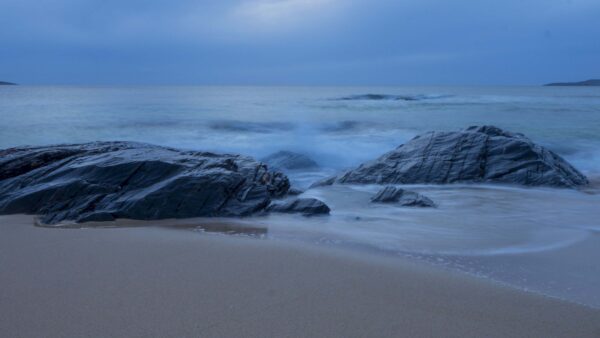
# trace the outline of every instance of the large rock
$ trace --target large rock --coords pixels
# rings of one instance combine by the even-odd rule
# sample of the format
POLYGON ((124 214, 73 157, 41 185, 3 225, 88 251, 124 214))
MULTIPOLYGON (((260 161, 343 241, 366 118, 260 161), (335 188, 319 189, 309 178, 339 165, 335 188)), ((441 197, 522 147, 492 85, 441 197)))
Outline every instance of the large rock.
POLYGON ((316 162, 306 155, 289 151, 279 151, 261 159, 261 161, 267 163, 271 168, 279 170, 297 170, 314 169, 318 168, 318 164, 316 162))
POLYGON ((420 135, 403 145, 373 161, 361 165, 356 169, 348 171, 340 177, 336 179, 336 183, 373 184, 400 184, 433 183, 431 184, 486 182, 539 186, 574 188, 588 184, 587 178, 558 155, 533 142, 521 134, 510 133, 494 126, 474 126, 458 132, 431 132, 420 135))
POLYGON ((308 216, 316 215, 329 214, 330 208, 323 202, 319 200, 312 198, 298 198, 285 202, 279 203, 275 203, 269 206, 267 210, 271 212, 288 213, 299 213, 308 216))
POLYGON ((392 186, 386 186, 377 193, 371 200, 374 203, 397 203, 398 205, 410 207, 435 207, 435 204, 432 200, 425 196, 412 191, 410 191, 392 186))
POLYGON ((181 150, 131 142, 99 142, 87 144, 16 148, 0 150, 0 214, 18 213, 41 214, 43 223, 52 224, 67 220, 80 222, 112 220, 116 218, 126 218, 143 220, 208 216, 243 216, 262 211, 270 204, 272 198, 284 196, 289 188, 289 180, 281 173, 268 171, 267 166, 248 157, 181 150))

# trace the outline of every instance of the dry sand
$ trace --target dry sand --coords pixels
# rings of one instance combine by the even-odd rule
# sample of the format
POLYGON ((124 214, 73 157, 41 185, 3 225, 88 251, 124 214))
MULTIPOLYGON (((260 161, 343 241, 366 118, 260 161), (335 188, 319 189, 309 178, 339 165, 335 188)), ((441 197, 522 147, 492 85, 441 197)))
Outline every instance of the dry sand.
POLYGON ((370 337, 600 337, 600 311, 516 290, 458 273, 445 271, 402 259, 347 252, 276 241, 216 235, 203 235, 189 231, 158 228, 84 229, 51 229, 34 227, 31 216, 1 216, 0 221, 0 335, 6 337, 370 337))

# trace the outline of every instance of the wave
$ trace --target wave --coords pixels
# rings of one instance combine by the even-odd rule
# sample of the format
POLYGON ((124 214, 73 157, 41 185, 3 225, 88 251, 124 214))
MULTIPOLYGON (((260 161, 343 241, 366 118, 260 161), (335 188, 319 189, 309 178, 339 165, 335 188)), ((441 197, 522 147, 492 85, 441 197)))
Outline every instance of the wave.
POLYGON ((335 99, 333 100, 348 101, 417 101, 439 99, 453 97, 453 95, 429 95, 425 94, 413 95, 400 95, 378 94, 360 94, 347 96, 335 99))

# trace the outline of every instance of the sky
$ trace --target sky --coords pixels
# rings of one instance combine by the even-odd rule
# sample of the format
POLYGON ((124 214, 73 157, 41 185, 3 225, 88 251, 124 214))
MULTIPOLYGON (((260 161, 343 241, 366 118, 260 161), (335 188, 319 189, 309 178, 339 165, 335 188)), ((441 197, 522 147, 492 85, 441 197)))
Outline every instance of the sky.
POLYGON ((558 81, 574 81, 600 77, 600 0, 249 0, 170 0, 0 0, 0 80, 29 84, 282 85, 527 85, 558 81))

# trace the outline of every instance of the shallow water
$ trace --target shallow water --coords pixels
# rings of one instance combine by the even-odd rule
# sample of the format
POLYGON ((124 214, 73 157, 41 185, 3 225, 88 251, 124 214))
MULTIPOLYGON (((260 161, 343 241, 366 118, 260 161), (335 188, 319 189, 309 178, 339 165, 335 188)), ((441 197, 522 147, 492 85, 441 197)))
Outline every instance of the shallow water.
POLYGON ((218 87, 47 87, 10 86, 0 88, 0 147, 109 140, 131 140, 192 149, 248 154, 259 158, 281 149, 307 153, 321 165, 321 171, 288 173, 294 184, 304 189, 314 181, 376 157, 396 147, 415 135, 428 130, 455 130, 478 124, 493 124, 525 135, 559 153, 592 179, 594 186, 585 192, 556 189, 461 185, 437 186, 409 186, 434 200, 440 206, 435 209, 416 209, 370 204, 368 199, 378 190, 377 186, 336 186, 308 190, 305 195, 324 199, 333 209, 330 217, 307 218, 283 215, 253 218, 247 221, 263 224, 272 238, 297 239, 417 257, 536 291, 600 307, 600 268, 592 260, 599 255, 598 235, 600 231, 600 191, 596 186, 600 176, 600 88, 564 87, 388 87, 382 88, 218 87))
POLYGON ((437 186, 415 185, 402 187, 425 194, 437 203, 438 208, 400 208, 385 204, 372 205, 369 201, 379 188, 375 186, 334 186, 308 190, 304 195, 318 198, 330 205, 333 211, 329 217, 311 217, 275 215, 253 219, 269 229, 269 237, 285 239, 301 239, 316 243, 419 258, 434 264, 457 269, 526 289, 600 308, 600 266, 594 258, 600 254, 600 194, 558 189, 538 188, 523 188, 487 185, 480 186, 458 185, 437 186))

